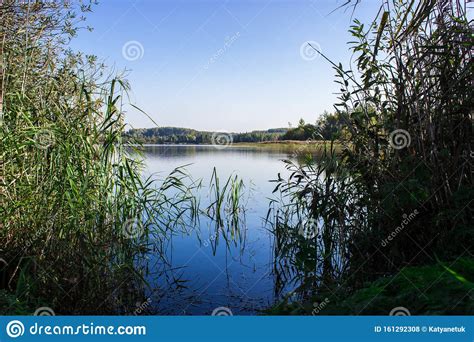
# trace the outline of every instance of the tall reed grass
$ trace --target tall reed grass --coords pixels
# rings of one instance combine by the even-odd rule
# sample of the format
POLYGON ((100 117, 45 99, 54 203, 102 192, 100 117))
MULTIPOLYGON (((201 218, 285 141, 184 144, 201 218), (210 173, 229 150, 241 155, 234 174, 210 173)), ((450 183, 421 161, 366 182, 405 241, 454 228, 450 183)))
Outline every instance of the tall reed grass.
POLYGON ((276 264, 276 276, 295 280, 302 294, 317 293, 328 287, 334 289, 342 286, 351 291, 379 277, 396 274, 408 265, 432 263, 437 257, 449 260, 473 254, 474 225, 472 200, 474 193, 472 164, 473 118, 472 76, 472 24, 466 16, 467 2, 445 0, 428 2, 422 1, 383 1, 378 17, 368 26, 356 20, 350 29, 354 64, 348 67, 328 61, 333 65, 341 91, 336 108, 347 121, 339 142, 343 147, 339 156, 327 151, 315 165, 295 165, 289 162, 290 178, 277 180, 275 204, 279 205, 269 215, 275 234, 276 255, 283 257, 276 264), (310 238, 298 233, 309 219, 318 226, 318 234, 310 238))
POLYGON ((26 4, 6 1, 0 4, 4 42, 2 46, 2 118, 0 130, 0 256, 2 263, 0 290, 14 296, 15 300, 4 304, 8 313, 26 311, 32 313, 37 306, 47 306, 60 313, 117 313, 144 295, 146 269, 139 261, 151 250, 165 258, 165 241, 185 222, 192 221, 197 210, 192 186, 183 170, 177 169, 161 184, 156 184, 152 178, 144 179, 142 173, 143 161, 139 149, 124 144, 122 137, 125 128, 123 107, 130 86, 120 77, 106 77, 105 70, 95 58, 69 52, 66 43, 73 33, 69 31, 75 16, 66 5, 44 3, 26 4), (29 32, 25 39, 17 39, 14 32, 29 32))

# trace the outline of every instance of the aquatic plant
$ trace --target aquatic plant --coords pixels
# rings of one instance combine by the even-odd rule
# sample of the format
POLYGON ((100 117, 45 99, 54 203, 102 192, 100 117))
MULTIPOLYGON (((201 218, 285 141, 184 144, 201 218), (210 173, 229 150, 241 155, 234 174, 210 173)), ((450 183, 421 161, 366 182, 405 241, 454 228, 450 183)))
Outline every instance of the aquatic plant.
POLYGON ((215 253, 220 236, 224 239, 227 246, 229 247, 231 243, 235 245, 239 243, 243 244, 245 239, 245 204, 243 203, 244 189, 244 182, 236 175, 230 175, 223 186, 221 188, 220 179, 215 168, 213 168, 209 187, 210 199, 210 204, 202 211, 211 221, 215 227, 211 241, 214 253, 215 253))
POLYGON ((350 31, 355 40, 351 42, 354 55, 354 66, 344 67, 325 58, 333 65, 341 91, 336 108, 346 123, 338 142, 344 147, 336 159, 331 152, 321 156, 315 165, 289 165, 292 174, 288 179, 278 179, 276 191, 279 195, 272 204, 283 203, 280 209, 272 211, 270 216, 276 238, 276 254, 286 255, 289 266, 283 268, 297 280, 302 293, 310 289, 313 294, 326 286, 346 286, 347 292, 381 276, 395 274, 408 264, 431 263, 436 255, 444 259, 453 259, 473 252, 473 214, 471 202, 474 194, 472 166, 473 111, 472 84, 472 28, 466 16, 466 1, 401 2, 384 0, 378 16, 369 27, 356 20, 350 31), (303 239, 296 234, 300 225, 309 219, 321 226, 318 235, 312 239, 303 239))
MULTIPOLYGON (((193 186, 182 169, 177 169, 160 185, 151 178, 144 179, 142 173, 143 162, 139 148, 124 144, 122 137, 125 128, 123 107, 129 87, 124 78, 106 75, 106 69, 93 57, 69 52, 67 42, 74 34, 76 11, 65 4, 54 2, 28 2, 4 1, 0 6, 2 71, 1 97, 2 109, 0 133, 0 228, 1 288, 32 310, 40 304, 56 309, 58 313, 118 313, 144 294, 146 268, 139 262, 150 249, 165 258, 166 241, 182 223, 193 219, 197 211, 192 192, 193 186)), ((84 5, 78 10, 89 11, 91 6, 84 5)))

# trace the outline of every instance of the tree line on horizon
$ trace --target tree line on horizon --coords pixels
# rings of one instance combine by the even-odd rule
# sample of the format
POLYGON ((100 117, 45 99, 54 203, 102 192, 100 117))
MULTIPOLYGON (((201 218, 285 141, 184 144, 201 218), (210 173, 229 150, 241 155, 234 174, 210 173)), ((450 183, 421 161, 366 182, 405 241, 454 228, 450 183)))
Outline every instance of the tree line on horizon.
POLYGON ((233 143, 283 141, 294 140, 298 141, 315 140, 336 140, 340 138, 344 128, 345 117, 339 113, 330 113, 325 111, 315 123, 307 123, 302 119, 300 119, 297 127, 283 128, 274 128, 266 130, 256 130, 248 132, 234 133, 203 131, 188 128, 174 127, 165 127, 143 128, 131 129, 124 133, 124 139, 127 141, 138 141, 141 143, 164 144, 212 144, 213 136, 216 133, 224 133, 232 135, 232 139, 233 143))

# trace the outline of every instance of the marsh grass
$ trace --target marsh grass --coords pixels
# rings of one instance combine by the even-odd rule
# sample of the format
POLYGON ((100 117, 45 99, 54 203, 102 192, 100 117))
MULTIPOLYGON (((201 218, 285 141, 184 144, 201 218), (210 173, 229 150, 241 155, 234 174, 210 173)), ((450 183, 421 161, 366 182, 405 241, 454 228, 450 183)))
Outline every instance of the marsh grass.
POLYGON ((72 93, 60 96, 55 102, 60 103, 63 96, 68 98, 56 112, 49 105, 46 117, 41 117, 41 109, 31 108, 27 98, 18 94, 6 94, 7 109, 2 127, 1 146, 3 166, 2 183, 2 199, 9 201, 2 208, 1 255, 9 265, 3 271, 5 282, 1 285, 10 291, 15 291, 19 301, 27 301, 31 298, 44 298, 51 308, 57 307, 65 313, 107 311, 113 309, 121 297, 120 291, 134 293, 139 297, 145 283, 143 269, 137 269, 137 261, 151 250, 165 257, 164 243, 171 233, 196 216, 196 204, 183 169, 175 169, 158 188, 152 178, 143 179, 141 171, 143 164, 136 149, 132 159, 121 140, 123 115, 120 110, 121 92, 127 84, 115 78, 95 100, 106 99, 96 108, 83 82, 78 78, 72 93))
POLYGON ((285 163, 290 175, 286 178, 280 177, 274 181, 276 185, 274 191, 275 197, 271 200, 267 218, 274 235, 274 273, 282 286, 279 290, 284 290, 284 285, 292 284, 297 294, 303 298, 309 295, 324 283, 334 283, 346 274, 348 265, 350 237, 354 232, 354 226, 364 230, 364 215, 356 210, 357 189, 353 179, 344 166, 343 162, 333 146, 323 147, 317 159, 308 158, 300 164, 286 159, 285 163))
POLYGON ((356 20, 349 30, 355 40, 351 43, 354 56, 353 66, 346 68, 327 59, 333 65, 341 91, 336 108, 347 121, 339 140, 341 150, 337 157, 330 148, 325 150, 314 163, 286 163, 291 175, 284 180, 279 176, 269 216, 275 236, 275 277, 296 282, 297 292, 309 299, 327 289, 341 289, 349 294, 377 278, 399 274, 407 265, 425 265, 437 259, 452 260, 472 253, 473 223, 473 177, 471 157, 473 132, 472 63, 472 27, 466 16, 467 1, 434 1, 428 6, 422 1, 401 2, 383 1, 379 15, 373 23, 367 26, 356 20), (299 227, 310 219, 320 224, 319 235, 308 239, 298 234, 299 227), (417 215, 400 229, 401 223, 416 210, 417 215), (395 232, 388 244, 382 241, 395 232))
POLYGON ((236 175, 230 175, 225 181, 222 187, 216 168, 214 168, 212 174, 209 187, 210 204, 201 212, 209 218, 214 226, 214 231, 210 240, 215 254, 221 235, 228 249, 232 243, 235 247, 240 243, 242 251, 245 243, 245 232, 246 228, 244 195, 245 197, 245 186, 243 181, 236 175))
POLYGON ((149 286, 145 280, 147 253, 156 253, 166 265, 166 243, 174 233, 196 218, 197 202, 193 194, 195 185, 181 168, 176 169, 160 185, 152 178, 143 178, 143 160, 140 148, 127 146, 122 139, 124 128, 124 106, 128 101, 129 84, 121 76, 109 75, 95 57, 69 51, 66 43, 75 35, 77 12, 90 10, 90 5, 72 6, 56 3, 23 3, 4 1, 0 6, 2 47, 0 51, 2 59, 0 93, 2 108, 0 124, 0 257, 3 261, 0 270, 0 290, 11 313, 33 313, 38 306, 51 307, 58 314, 92 314, 125 312, 138 301, 143 303, 145 290, 149 286))

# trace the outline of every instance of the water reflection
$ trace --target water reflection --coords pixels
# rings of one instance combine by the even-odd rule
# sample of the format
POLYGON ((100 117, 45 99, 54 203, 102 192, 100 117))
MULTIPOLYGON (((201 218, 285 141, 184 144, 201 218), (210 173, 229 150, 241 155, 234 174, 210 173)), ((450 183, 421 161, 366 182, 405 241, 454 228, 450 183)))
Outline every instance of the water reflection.
POLYGON ((242 213, 245 221, 239 223, 239 230, 231 226, 237 222, 228 222, 216 226, 216 221, 209 215, 201 215, 198 222, 194 223, 187 233, 178 233, 168 241, 167 254, 169 265, 164 265, 160 257, 153 252, 148 255, 148 273, 147 281, 152 285, 150 305, 155 313, 179 315, 208 315, 217 307, 229 307, 234 314, 254 314, 274 303, 286 285, 274 271, 273 237, 263 223, 268 209, 268 199, 271 195, 274 185, 268 181, 276 178, 278 173, 285 174, 286 170, 281 160, 289 158, 289 154, 283 150, 233 146, 223 149, 217 149, 212 146, 155 145, 144 147, 147 175, 158 173, 163 177, 177 167, 189 164, 186 168, 194 179, 202 179, 202 186, 198 194, 201 200, 201 208, 206 208, 213 203, 213 183, 212 174, 215 167, 221 190, 229 176, 237 175, 245 187, 241 191, 242 213), (229 235, 234 239, 226 239, 229 235))

